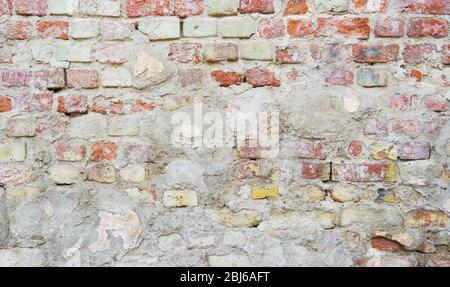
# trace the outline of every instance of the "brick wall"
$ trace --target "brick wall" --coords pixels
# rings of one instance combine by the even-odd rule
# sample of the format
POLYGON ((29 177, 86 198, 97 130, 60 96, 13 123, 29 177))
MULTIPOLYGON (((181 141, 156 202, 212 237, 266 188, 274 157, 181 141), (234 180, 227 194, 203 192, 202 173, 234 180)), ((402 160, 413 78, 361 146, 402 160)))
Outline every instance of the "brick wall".
POLYGON ((450 77, 449 0, 0 0, 0 265, 79 266, 242 266, 442 266, 450 264, 449 121, 450 77), (237 146, 225 148, 175 147, 171 140, 173 114, 191 110, 200 101, 207 112, 278 110, 280 117, 280 151, 275 158, 266 158, 264 147, 237 146))

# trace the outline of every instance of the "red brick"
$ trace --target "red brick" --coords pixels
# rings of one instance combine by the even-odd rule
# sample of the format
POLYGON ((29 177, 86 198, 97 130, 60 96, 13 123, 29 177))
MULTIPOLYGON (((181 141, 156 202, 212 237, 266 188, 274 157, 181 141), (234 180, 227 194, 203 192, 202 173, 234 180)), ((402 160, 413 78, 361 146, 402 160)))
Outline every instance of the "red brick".
POLYGON ((284 14, 303 14, 308 12, 308 4, 306 0, 288 0, 288 2, 285 7, 284 10, 284 14))
POLYGON ((364 124, 363 134, 366 135, 384 136, 388 135, 388 124, 386 120, 382 118, 376 117, 374 118, 369 118, 365 119, 364 124))
POLYGON ((25 70, 21 70, 9 69, 11 70, 6 70, 0 71, 1 78, 1 82, 0 83, 2 86, 11 87, 28 87, 30 86, 33 73, 31 71, 25 70))
POLYGON ((50 111, 52 110, 53 102, 53 93, 39 93, 35 94, 31 93, 25 93, 25 94, 21 96, 20 101, 22 107, 22 111, 33 112, 37 112, 50 111))
POLYGON ((168 55, 170 60, 174 61, 178 61, 180 63, 187 63, 191 62, 195 64, 198 64, 202 62, 202 56, 201 52, 202 48, 202 43, 172 43, 169 47, 169 53, 168 55))
POLYGON ((245 81, 254 87, 272 86, 277 87, 281 86, 280 85, 280 80, 277 79, 274 73, 270 72, 268 69, 262 68, 253 68, 248 70, 247 70, 245 74, 245 81))
POLYGON ((409 143, 404 143, 399 146, 398 155, 399 158, 403 160, 427 160, 430 158, 431 148, 429 143, 425 142, 407 142, 409 143))
POLYGON ((152 111, 156 109, 156 105, 152 102, 145 102, 139 99, 140 100, 136 100, 133 107, 133 111, 136 112, 148 111, 152 111))
POLYGON ((171 7, 171 0, 126 0, 126 13, 128 17, 156 16, 166 16, 173 15, 173 11, 171 7))
POLYGON ((0 113, 7 112, 11 111, 12 109, 12 102, 10 98, 3 96, 0 95, 0 113))
POLYGON ((381 45, 361 44, 355 44, 352 46, 353 56, 353 61, 361 63, 384 63, 392 61, 397 61, 400 47, 396 44, 387 45, 385 46, 381 45))
POLYGON ((23 40, 30 39, 32 36, 33 25, 31 21, 23 20, 10 20, 5 23, 5 37, 9 39, 18 40, 23 40))
POLYGON ((393 181, 395 181, 396 173, 396 166, 392 163, 373 163, 351 164, 337 164, 333 163, 332 170, 332 180, 335 181, 363 182, 393 181))
POLYGON ((450 45, 444 45, 442 48, 441 62, 444 64, 450 64, 450 45))
POLYGON ((221 87, 228 87, 234 85, 238 85, 242 84, 243 80, 243 77, 239 73, 232 71, 214 70, 211 74, 215 81, 217 81, 221 87))
POLYGON ((446 15, 450 15, 450 5, 447 0, 425 0, 427 1, 419 0, 399 0, 397 5, 403 11, 408 13, 421 14, 429 14, 446 15))
POLYGON ((410 99, 408 96, 404 95, 405 96, 393 95, 392 97, 392 95, 388 97, 388 106, 394 110, 405 111, 410 107, 410 99))
POLYGON ((73 162, 80 161, 84 159, 86 154, 86 146, 83 142, 73 140, 69 141, 59 140, 55 145, 56 157, 58 161, 64 161, 73 162))
POLYGON ((307 179, 321 179, 323 170, 323 164, 309 163, 305 163, 302 165, 301 176, 302 178, 307 179))
POLYGON ((47 0, 14 0, 16 13, 20 15, 32 15, 43 16, 47 14, 47 0))
POLYGON ((427 127, 425 129, 428 134, 433 135, 439 135, 443 127, 445 127, 447 123, 449 120, 449 118, 445 116, 437 116, 426 122, 425 126, 427 127))
POLYGON ((316 36, 333 36, 338 33, 344 36, 354 37, 361 39, 368 39, 370 36, 370 27, 368 18, 344 18, 340 19, 334 18, 318 18, 318 28, 316 31, 316 36))
POLYGON ((240 158, 254 160, 267 158, 269 153, 270 153, 270 148, 263 147, 258 144, 253 142, 254 141, 247 140, 242 144, 244 145, 238 145, 238 157, 240 158))
POLYGON ((117 155, 118 146, 114 143, 110 142, 99 142, 92 145, 92 151, 91 160, 93 161, 97 161, 112 160, 116 159, 117 155))
POLYGON ((282 140, 280 144, 280 155, 283 157, 293 158, 312 159, 323 160, 327 158, 326 151, 324 145, 320 142, 299 138, 293 138, 289 137, 282 140))
POLYGON ((287 23, 287 33, 292 37, 303 37, 312 35, 315 33, 315 29, 311 20, 307 19, 289 19, 287 23))
POLYGON ((387 0, 352 0, 353 3, 357 12, 372 13, 377 13, 386 12, 388 5, 388 4, 387 0))
POLYGON ((80 114, 87 113, 88 111, 88 99, 86 96, 72 95, 65 95, 63 96, 59 96, 58 99, 58 107, 57 111, 61 113, 70 114, 80 114))
POLYGON ((274 9, 273 0, 240 0, 239 8, 239 12, 243 14, 248 13, 256 13, 267 14, 271 14, 275 12, 274 9))
POLYGON ((259 23, 259 34, 261 38, 279 38, 284 36, 285 34, 285 24, 283 19, 262 19, 259 23))
POLYGON ((422 37, 426 37, 441 38, 448 36, 448 25, 446 21, 442 19, 413 19, 409 21, 408 32, 408 36, 416 38, 422 37))
POLYGON ((404 21, 401 19, 397 18, 393 18, 387 17, 388 18, 381 19, 376 22, 375 28, 374 32, 376 37, 403 37, 404 33, 404 21))
POLYGON ((64 88, 66 84, 65 79, 65 74, 64 69, 47 69, 49 70, 44 70, 38 71, 34 73, 34 85, 36 88, 59 89, 60 89, 64 88))
POLYGON ((396 252, 400 252, 404 250, 403 246, 399 243, 395 241, 382 237, 375 237, 371 239, 371 247, 382 251, 396 252))
POLYGON ((156 160, 156 154, 153 146, 149 145, 129 144, 124 149, 124 159, 129 162, 137 162, 154 163, 156 160))
POLYGON ((430 95, 432 96, 428 96, 423 99, 423 103, 426 108, 431 111, 438 112, 444 112, 448 111, 449 107, 447 100, 443 97, 439 95, 430 95))
POLYGON ((393 131, 397 134, 404 135, 413 138, 415 138, 421 133, 422 129, 422 123, 416 118, 407 118, 409 119, 404 119, 396 120, 393 125, 393 131))
POLYGON ((418 64, 422 63, 431 62, 435 60, 436 58, 436 45, 432 44, 419 44, 415 45, 408 45, 406 46, 403 54, 404 60, 406 63, 411 64, 418 64))
POLYGON ((68 34, 69 22, 65 21, 39 21, 38 20, 36 29, 37 29, 39 35, 44 38, 52 38, 66 40, 68 39, 68 34))
POLYGON ((104 114, 124 114, 124 103, 122 100, 115 98, 108 98, 103 96, 99 96, 94 99, 93 102, 91 109, 92 112, 104 114))
POLYGON ((83 88, 90 89, 99 87, 99 75, 98 71, 94 70, 80 69, 71 69, 67 71, 67 84, 69 88, 74 88, 78 89, 83 88))
POLYGON ((348 147, 348 153, 353 157, 359 157, 361 154, 364 146, 363 142, 359 141, 352 141, 348 147))
POLYGON ((204 4, 205 0, 174 0, 174 7, 175 15, 179 16, 180 17, 186 17, 196 15, 201 15, 204 11, 205 4, 204 6, 204 4))
POLYGON ((417 228, 427 229, 438 228, 447 228, 450 221, 448 216, 444 212, 440 211, 435 211, 420 209, 422 210, 417 210, 409 212, 406 216, 405 223, 406 227, 417 228))
POLYGON ((0 16, 5 15, 11 15, 12 13, 13 4, 12 3, 13 0, 0 0, 0 16))
POLYGON ((275 62, 281 64, 296 64, 305 62, 308 58, 308 56, 311 51, 311 45, 307 42, 299 42, 297 43, 291 43, 288 47, 284 48, 278 48, 276 52, 275 62))
POLYGON ((423 79, 423 73, 419 70, 414 68, 412 69, 411 70, 410 76, 416 78, 416 81, 419 82, 423 79))
POLYGON ((336 85, 343 86, 352 85, 354 81, 354 75, 352 71, 343 69, 336 69, 331 72, 330 76, 326 79, 326 82, 331 85, 336 85))

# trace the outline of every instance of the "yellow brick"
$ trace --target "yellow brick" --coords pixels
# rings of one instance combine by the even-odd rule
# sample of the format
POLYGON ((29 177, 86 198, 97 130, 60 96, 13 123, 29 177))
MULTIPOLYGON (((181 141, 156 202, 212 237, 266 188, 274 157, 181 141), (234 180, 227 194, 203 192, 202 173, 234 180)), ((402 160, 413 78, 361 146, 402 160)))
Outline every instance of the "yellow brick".
POLYGON ((271 197, 278 197, 279 195, 279 186, 269 187, 256 186, 252 188, 252 198, 255 199, 263 199, 271 197))

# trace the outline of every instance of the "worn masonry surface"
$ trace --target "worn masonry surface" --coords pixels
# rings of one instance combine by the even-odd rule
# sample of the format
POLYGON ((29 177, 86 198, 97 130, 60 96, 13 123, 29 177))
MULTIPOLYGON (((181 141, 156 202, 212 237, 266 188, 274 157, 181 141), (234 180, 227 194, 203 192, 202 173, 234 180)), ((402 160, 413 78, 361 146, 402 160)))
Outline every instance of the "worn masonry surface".
POLYGON ((450 266, 450 138, 449 114, 450 78, 450 0, 0 0, 0 266, 450 266), (280 152, 275 158, 266 158, 264 148, 239 146, 225 148, 177 147, 171 143, 173 114, 191 111, 196 102, 202 102, 204 110, 217 112, 279 110, 280 152))

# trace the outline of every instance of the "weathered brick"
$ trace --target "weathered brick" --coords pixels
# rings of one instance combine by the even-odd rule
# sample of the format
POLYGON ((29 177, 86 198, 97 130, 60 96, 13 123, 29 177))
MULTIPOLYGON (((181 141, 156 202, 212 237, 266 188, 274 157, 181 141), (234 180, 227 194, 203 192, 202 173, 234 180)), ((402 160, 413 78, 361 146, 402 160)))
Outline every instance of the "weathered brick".
POLYGON ((394 121, 392 128, 393 132, 397 134, 407 136, 413 138, 415 138, 419 136, 422 131, 422 124, 420 120, 419 119, 410 117, 411 118, 401 119, 394 121))
POLYGON ((392 95, 388 97, 388 106, 394 110, 405 111, 410 107, 410 97, 409 97, 405 95, 401 96, 397 95, 392 95))
POLYGON ((386 0, 352 0, 353 3, 356 11, 358 12, 369 13, 377 13, 386 12, 388 5, 388 1, 386 0))
POLYGON ((306 0, 288 0, 285 7, 284 8, 284 14, 302 14, 307 13, 309 8, 306 0))
POLYGON ((50 14, 55 15, 74 15, 78 10, 78 8, 79 0, 48 0, 48 10, 50 14))
POLYGON ((397 177, 397 166, 392 163, 375 163, 353 164, 337 164, 333 163, 332 172, 332 180, 335 181, 363 182, 367 182, 388 181, 386 182, 396 181, 397 177))
POLYGON ((130 72, 127 68, 123 67, 117 67, 111 66, 113 67, 108 67, 103 70, 101 76, 101 83, 102 87, 112 88, 123 87, 131 87, 133 82, 132 76, 130 72))
POLYGON ((243 42, 240 47, 241 53, 241 58, 245 60, 255 60, 268 61, 272 61, 274 57, 274 48, 271 42, 258 40, 260 41, 255 41, 243 42))
POLYGON ((5 31, 5 37, 9 39, 18 40, 24 40, 29 39, 32 37, 33 29, 33 25, 31 21, 23 20, 10 20, 6 22, 4 27, 5 31))
POLYGON ((405 160, 427 160, 430 158, 431 150, 430 144, 426 142, 407 142, 409 143, 404 143, 399 146, 399 148, 398 155, 400 159, 405 160))
POLYGON ((9 70, 0 70, 1 79, 0 84, 0 85, 13 88, 16 87, 29 87, 31 83, 33 73, 31 71, 25 70, 7 69, 9 70))
POLYGON ((408 36, 416 38, 421 37, 425 37, 442 38, 448 36, 448 24, 445 20, 441 19, 413 19, 409 21, 408 30, 408 36))
POLYGON ((124 151, 124 159, 129 162, 133 162, 154 163, 156 160, 156 155, 154 146, 149 145, 133 144, 129 144, 125 146, 124 151))
POLYGON ((53 106, 53 93, 26 93, 21 96, 19 101, 21 105, 21 109, 22 111, 31 112, 38 112, 51 111, 53 106))
POLYGON ((124 103, 121 99, 113 98, 108 98, 103 96, 99 96, 94 99, 91 107, 91 111, 96 113, 109 114, 123 114, 124 112, 124 108, 125 104, 124 103))
POLYGON ((316 11, 320 13, 324 13, 328 12, 333 13, 340 13, 348 11, 349 7, 349 1, 347 0, 331 0, 333 1, 327 0, 316 0, 316 11))
POLYGON ((217 81, 221 87, 228 87, 234 85, 238 85, 242 84, 243 81, 243 77, 239 73, 232 71, 214 70, 211 74, 215 81, 217 81))
POLYGON ((180 63, 187 63, 191 62, 195 64, 198 64, 202 62, 202 56, 201 52, 203 45, 200 43, 192 43, 184 42, 182 43, 172 43, 169 47, 169 51, 168 55, 170 60, 174 61, 178 61, 180 63))
POLYGON ((449 108, 449 106, 448 102, 445 98, 440 95, 436 94, 438 95, 433 95, 427 96, 424 98, 422 102, 425 107, 429 110, 435 112, 447 112, 449 108))
POLYGON ((0 94, 0 113, 7 112, 11 111, 12 109, 12 101, 9 97, 1 96, 0 94))
POLYGON ((281 140, 280 145, 280 156, 283 157, 292 158, 313 159, 324 160, 327 156, 325 146, 320 142, 312 141, 305 139, 293 137, 288 137, 281 140))
POLYGON ((378 68, 363 68, 358 70, 357 75, 357 83, 362 86, 370 88, 371 87, 383 87, 387 86, 388 76, 386 70, 378 68))
POLYGON ((331 74, 326 79, 326 83, 333 85, 340 85, 345 86, 352 85, 354 81, 354 76, 352 71, 343 69, 336 69, 331 72, 331 74))
POLYGON ((0 44, 0 64, 11 64, 13 61, 13 52, 10 46, 4 45, 5 44, 0 44))
POLYGON ((237 45, 233 43, 212 43, 210 44, 206 44, 204 53, 205 59, 208 62, 233 61, 237 61, 238 59, 239 53, 239 49, 237 45))
POLYGON ((279 187, 277 186, 268 186, 270 187, 264 186, 253 186, 251 192, 253 200, 254 199, 264 199, 272 197, 278 197, 279 195, 279 187))
POLYGON ((389 130, 387 121, 383 118, 379 117, 369 117, 364 120, 364 123, 363 134, 366 135, 384 136, 388 134, 388 130, 389 130))
POLYGON ((287 33, 292 37, 303 37, 313 35, 315 32, 315 28, 313 25, 312 21, 308 19, 288 19, 287 26, 287 33))
POLYGON ((36 121, 34 118, 28 117, 19 117, 21 118, 15 117, 17 118, 12 118, 7 121, 5 127, 5 134, 9 137, 34 137, 36 134, 37 126, 36 121))
POLYGON ((374 32, 376 37, 403 37, 404 33, 404 22, 403 20, 399 18, 395 18, 387 17, 388 18, 384 18, 377 20, 374 32))
POLYGON ((239 0, 230 0, 226 1, 220 0, 207 0, 207 11, 208 15, 213 16, 229 16, 236 15, 238 11, 239 0))
POLYGON ((273 3, 273 0, 240 0, 239 8, 239 12, 243 14, 248 13, 252 13, 271 14, 275 12, 275 11, 273 3))
POLYGON ((165 207, 193 207, 198 206, 198 203, 197 192, 193 190, 169 190, 164 192, 163 198, 163 202, 165 207))
POLYGON ((371 240, 371 247, 382 251, 396 252, 400 252, 404 250, 403 246, 399 243, 395 241, 388 239, 384 237, 373 237, 371 240))
POLYGON ((138 30, 145 34, 149 36, 150 40, 167 40, 176 39, 180 38, 180 19, 176 17, 159 17, 157 18, 152 18, 144 20, 138 22, 138 30))
POLYGON ((50 176, 51 179, 58 185, 69 185, 77 183, 79 181, 81 173, 78 167, 65 165, 59 165, 57 166, 53 166, 49 168, 48 172, 50 176))
POLYGON ((117 17, 121 15, 121 0, 79 0, 79 11, 82 15, 97 16, 102 16, 117 17))
POLYGON ((384 63, 392 61, 397 61, 399 52, 399 45, 395 44, 388 45, 384 46, 379 44, 375 45, 367 44, 355 44, 352 46, 353 54, 353 61, 361 63, 384 63))
POLYGON ((38 21, 36 27, 37 30, 39 35, 44 38, 52 38, 66 40, 68 39, 68 36, 69 22, 65 21, 38 21))
POLYGON ((318 36, 333 36, 337 33, 345 36, 354 37, 360 39, 368 39, 370 36, 370 27, 368 18, 318 18, 317 22, 318 26, 315 34, 318 36))
POLYGON ((279 87, 281 85, 280 81, 275 75, 275 74, 264 68, 252 68, 254 69, 250 69, 245 72, 245 81, 254 87, 258 87, 269 86, 279 87))
POLYGON ((134 102, 133 109, 134 112, 150 111, 154 111, 156 108, 156 107, 155 103, 151 102, 145 101, 139 99, 134 102))
POLYGON ((404 50, 403 57, 404 57, 404 61, 409 64, 417 64, 429 62, 436 60, 436 45, 432 44, 417 44, 413 45, 407 45, 404 50))
POLYGON ((444 64, 449 65, 450 63, 450 45, 444 45, 442 48, 441 62, 444 64))
POLYGON ((118 148, 117 144, 116 144, 112 142, 99 142, 94 144, 93 143, 92 148, 91 161, 107 161, 116 159, 117 155, 118 148))
POLYGON ((127 55, 124 47, 115 43, 99 43, 101 44, 97 44, 94 48, 95 49, 93 53, 95 59, 99 62, 105 64, 122 64, 126 62, 127 62, 127 55))
POLYGON ((271 19, 265 18, 267 19, 262 19, 259 23, 259 34, 261 38, 279 38, 284 36, 285 34, 285 24, 283 19, 271 19))
POLYGON ((43 70, 35 72, 34 75, 34 84, 35 88, 60 89, 65 88, 66 84, 65 77, 65 73, 63 69, 46 69, 48 70, 43 70))
POLYGON ((86 154, 86 146, 83 142, 76 140, 59 140, 55 145, 56 157, 58 161, 72 162, 76 162, 81 161, 85 158, 86 154))
POLYGON ((80 88, 93 89, 99 87, 99 74, 97 70, 77 69, 71 69, 67 71, 67 84, 69 88, 82 89, 80 88))
POLYGON ((43 16, 47 14, 47 11, 48 7, 47 0, 14 0, 14 4, 15 10, 18 15, 32 15, 43 16))
POLYGON ((92 62, 92 44, 88 42, 76 42, 76 43, 65 41, 64 43, 59 45, 56 51, 55 58, 60 61, 79 62, 83 63, 87 63, 92 62))
POLYGON ((429 260, 426 264, 426 267, 450 267, 450 259, 437 259, 433 260, 429 260))
POLYGON ((102 21, 101 20, 99 30, 100 28, 100 35, 103 40, 124 40, 130 38, 132 34, 135 29, 135 26, 133 22, 118 21, 117 20, 115 21, 102 21))
POLYGON ((0 184, 5 185, 17 185, 29 183, 33 182, 35 179, 35 174, 33 170, 31 168, 25 167, 16 168, 12 167, 8 167, 0 169, 0 184))
POLYGON ((323 181, 328 181, 330 178, 330 172, 331 174, 330 166, 329 164, 313 163, 303 163, 301 171, 301 177, 304 179, 319 179, 323 181))
POLYGON ((178 69, 178 81, 181 86, 184 87, 198 88, 200 87, 204 84, 206 76, 204 70, 200 68, 186 68, 182 69, 178 69))
POLYGON ((59 113, 72 114, 83 114, 88 112, 88 99, 86 96, 78 95, 64 95, 62 96, 58 96, 58 106, 57 110, 59 113))
POLYGON ((249 38, 256 33, 256 22, 250 17, 228 17, 230 18, 225 18, 221 21, 222 25, 222 37, 227 38, 249 38))
POLYGON ((89 39, 97 37, 99 33, 99 24, 97 20, 81 19, 76 19, 78 20, 71 21, 70 24, 69 34, 71 38, 76 39, 89 39))
POLYGON ((194 17, 190 17, 185 19, 183 23, 183 37, 194 38, 215 37, 217 34, 217 19, 206 18, 194 17))
POLYGON ((448 216, 443 212, 439 211, 419 210, 414 211, 410 212, 406 215, 405 224, 407 227, 416 228, 422 228, 426 229, 431 228, 444 228, 448 227, 450 221, 448 216))
POLYGON ((360 156, 362 152, 364 147, 364 143, 360 141, 356 141, 356 140, 350 143, 347 149, 348 153, 353 157, 358 157, 360 156))
POLYGON ((93 181, 101 183, 114 183, 116 180, 116 173, 115 168, 111 165, 102 163, 99 163, 88 166, 84 171, 85 179, 89 181, 93 181))
POLYGON ((180 17, 186 17, 195 15, 199 15, 203 14, 205 8, 204 4, 205 0, 174 0, 174 9, 175 15, 176 15, 180 17))
POLYGON ((282 64, 296 64, 306 62, 309 57, 311 51, 311 47, 308 42, 295 42, 290 44, 286 47, 281 47, 277 48, 275 56, 275 62, 282 64))
POLYGON ((12 14, 13 4, 13 0, 0 0, 0 16, 5 15, 10 15, 12 14))
POLYGON ((402 0, 395 3, 398 8, 402 11, 409 13, 420 14, 429 14, 446 15, 450 15, 450 7, 446 1, 442 0, 429 0, 425 1, 419 0, 402 0))
POLYGON ((128 17, 156 16, 169 16, 173 14, 171 6, 171 0, 126 0, 126 13, 128 17))
POLYGON ((258 159, 269 158, 270 156, 270 148, 260 146, 259 144, 249 140, 246 140, 246 141, 242 143, 237 145, 237 153, 239 158, 246 159, 254 160, 258 159))
POLYGON ((397 160, 397 148, 395 144, 383 142, 375 142, 370 145, 369 149, 371 157, 376 160, 397 160))
POLYGON ((13 141, 15 142, 9 141, 0 141, 0 162, 4 163, 7 162, 23 162, 26 158, 26 144, 25 142, 13 141))
POLYGON ((125 117, 121 116, 123 117, 112 117, 108 118, 108 135, 113 136, 111 137, 133 136, 137 136, 139 133, 139 124, 138 120, 134 117, 125 117))
POLYGON ((321 54, 321 60, 327 64, 329 64, 341 62, 347 62, 352 60, 352 55, 351 46, 349 45, 337 43, 334 43, 330 44, 325 44, 323 47, 321 54))
POLYGON ((260 167, 257 161, 249 161, 247 162, 239 163, 233 166, 233 171, 232 169, 233 176, 234 178, 239 179, 249 179, 254 178, 260 175, 260 167))

